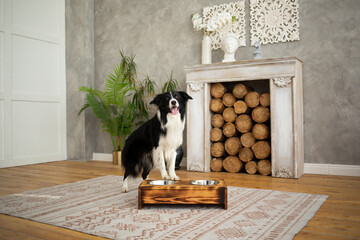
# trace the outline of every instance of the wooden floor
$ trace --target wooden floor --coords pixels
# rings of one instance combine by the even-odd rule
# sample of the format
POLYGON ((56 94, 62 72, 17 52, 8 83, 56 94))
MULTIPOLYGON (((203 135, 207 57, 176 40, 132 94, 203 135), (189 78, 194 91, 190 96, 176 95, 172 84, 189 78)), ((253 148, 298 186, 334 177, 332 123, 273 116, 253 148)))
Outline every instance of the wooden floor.
MULTIPOLYGON (((353 177, 314 175, 307 174, 298 179, 282 179, 255 175, 224 173, 208 173, 188 172, 183 169, 176 172, 180 178, 188 179, 217 178, 224 179, 228 186, 234 186, 287 191, 329 195, 329 197, 310 222, 293 239, 360 239, 360 177, 353 177)), ((119 166, 114 166, 109 162, 99 162, 95 161, 87 162, 61 161, 51 163, 0 169, 0 196, 56 185, 74 182, 106 175, 123 175, 119 166)), ((0 214, 0 239, 69 239, 104 239, 101 238, 66 229, 0 214)), ((151 178, 160 179, 160 172, 155 170, 150 173, 151 178)))

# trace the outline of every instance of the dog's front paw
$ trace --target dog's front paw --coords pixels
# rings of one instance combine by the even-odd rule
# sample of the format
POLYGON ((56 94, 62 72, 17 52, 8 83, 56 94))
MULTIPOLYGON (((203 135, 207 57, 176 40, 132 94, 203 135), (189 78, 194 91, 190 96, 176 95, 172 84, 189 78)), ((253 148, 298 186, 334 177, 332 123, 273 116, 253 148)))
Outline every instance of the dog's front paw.
POLYGON ((169 175, 164 175, 163 174, 162 179, 166 180, 170 180, 171 179, 169 175))
POLYGON ((173 180, 180 180, 180 178, 176 175, 172 176, 170 176, 170 179, 173 180))
POLYGON ((122 188, 122 192, 124 193, 128 192, 128 186, 123 185, 122 188))

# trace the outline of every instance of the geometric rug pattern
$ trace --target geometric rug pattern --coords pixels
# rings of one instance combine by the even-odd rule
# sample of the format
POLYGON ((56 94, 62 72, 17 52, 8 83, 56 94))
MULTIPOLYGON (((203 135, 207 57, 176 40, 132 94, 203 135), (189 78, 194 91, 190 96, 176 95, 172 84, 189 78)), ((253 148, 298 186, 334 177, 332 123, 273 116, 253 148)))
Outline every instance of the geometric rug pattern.
POLYGON ((291 239, 303 228, 325 201, 328 196, 321 195, 236 187, 228 186, 228 210, 216 206, 180 205, 160 205, 145 206, 139 211, 138 206, 138 193, 137 188, 141 180, 130 186, 131 191, 127 193, 121 193, 122 177, 109 175, 92 179, 61 185, 0 197, 0 213, 27 219, 112 239, 231 239, 291 239))

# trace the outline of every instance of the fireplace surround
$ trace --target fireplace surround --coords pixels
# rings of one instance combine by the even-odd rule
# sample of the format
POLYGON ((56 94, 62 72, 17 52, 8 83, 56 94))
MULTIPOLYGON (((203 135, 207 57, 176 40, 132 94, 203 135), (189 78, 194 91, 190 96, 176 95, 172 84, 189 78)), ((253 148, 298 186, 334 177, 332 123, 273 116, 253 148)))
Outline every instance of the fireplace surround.
POLYGON ((283 58, 251 60, 247 60, 227 63, 221 63, 185 66, 187 91, 194 101, 189 102, 187 112, 187 170, 194 171, 209 172, 211 158, 210 151, 211 143, 210 139, 211 119, 212 114, 209 108, 211 98, 210 93, 211 84, 219 82, 226 83, 240 82, 244 81, 251 82, 251 81, 268 80, 270 93, 271 150, 272 177, 294 178, 298 178, 303 174, 304 168, 303 113, 302 66, 302 61, 295 57, 287 57, 283 58))

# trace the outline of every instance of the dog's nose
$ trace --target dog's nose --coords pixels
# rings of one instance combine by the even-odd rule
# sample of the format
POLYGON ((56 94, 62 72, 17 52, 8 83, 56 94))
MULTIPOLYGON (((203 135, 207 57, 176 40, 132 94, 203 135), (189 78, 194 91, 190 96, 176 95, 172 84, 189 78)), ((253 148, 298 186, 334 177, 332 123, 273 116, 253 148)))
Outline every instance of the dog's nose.
POLYGON ((176 105, 176 101, 174 100, 172 100, 171 103, 171 105, 176 105))

